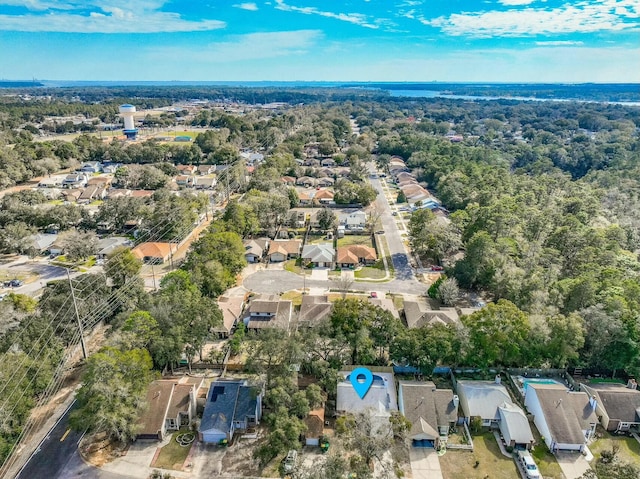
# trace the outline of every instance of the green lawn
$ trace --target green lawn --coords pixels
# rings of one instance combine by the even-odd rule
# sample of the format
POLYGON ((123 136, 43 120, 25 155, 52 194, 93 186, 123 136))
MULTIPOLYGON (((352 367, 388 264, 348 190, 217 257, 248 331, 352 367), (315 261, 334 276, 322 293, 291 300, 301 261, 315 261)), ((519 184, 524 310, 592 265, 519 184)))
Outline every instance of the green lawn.
MULTIPOLYGON (((175 439, 177 433, 174 433, 171 437, 169 443, 160 449, 160 452, 151 467, 154 467, 163 469, 182 470, 182 467, 187 457, 192 446, 195 442, 188 446, 183 447, 178 444, 175 439)), ((180 432, 189 432, 187 430, 180 432)))
POLYGON ((640 467, 640 444, 632 437, 612 435, 598 426, 598 433, 600 438, 593 442, 589 447, 597 461, 600 457, 603 450, 611 450, 614 444, 618 445, 619 449, 617 457, 624 462, 628 462, 640 467))
POLYGON ((365 245, 370 247, 374 246, 372 244, 371 236, 365 235, 345 235, 344 237, 337 240, 337 246, 339 247, 353 245, 365 245))
POLYGON ((312 234, 308 235, 308 236, 305 244, 309 245, 310 244, 322 244, 326 243, 333 244, 333 240, 329 239, 326 238, 326 235, 310 235, 312 234))
POLYGON ((537 465, 543 477, 553 479, 561 479, 564 477, 560 467, 554 455, 550 453, 546 445, 542 439, 537 429, 531 424, 531 428, 536 445, 531 452, 537 465))
POLYGON ((492 479, 511 479, 520 477, 517 467, 513 459, 503 456, 491 431, 478 436, 473 436, 474 448, 473 452, 457 450, 448 450, 445 455, 439 458, 444 479, 459 479, 482 478, 488 477, 492 479))
POLYGON ((363 267, 359 269, 354 272, 354 277, 357 279, 381 279, 385 277, 386 273, 384 268, 384 264, 382 260, 378 260, 373 266, 369 266, 363 267))
POLYGON ((302 273, 302 269, 300 266, 300 260, 292 259, 293 260, 289 260, 284 263, 284 268, 285 270, 296 274, 300 274, 302 273))

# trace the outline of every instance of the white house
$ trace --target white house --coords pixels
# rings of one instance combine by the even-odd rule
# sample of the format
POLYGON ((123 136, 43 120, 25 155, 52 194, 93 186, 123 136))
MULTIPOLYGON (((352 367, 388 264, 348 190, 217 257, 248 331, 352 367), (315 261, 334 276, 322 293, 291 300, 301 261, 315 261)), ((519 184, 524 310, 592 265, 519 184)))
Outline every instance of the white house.
POLYGON ((479 381, 457 380, 457 390, 464 419, 468 424, 471 417, 480 417, 482 420, 482 425, 487 427, 499 421, 500 417, 498 409, 503 403, 513 404, 510 396, 505 386, 500 383, 498 377, 495 382, 487 381, 479 381))
POLYGON ((367 215, 363 210, 360 210, 349 213, 340 214, 339 219, 339 224, 344 226, 346 230, 361 231, 365 229, 367 221, 367 215))
POLYGON ((525 397, 525 405, 527 409, 534 417, 534 422, 550 451, 583 451, 588 441, 594 434, 598 419, 595 413, 597 401, 583 392, 569 391, 565 386, 558 384, 544 384, 530 383, 527 387, 527 393, 525 397))

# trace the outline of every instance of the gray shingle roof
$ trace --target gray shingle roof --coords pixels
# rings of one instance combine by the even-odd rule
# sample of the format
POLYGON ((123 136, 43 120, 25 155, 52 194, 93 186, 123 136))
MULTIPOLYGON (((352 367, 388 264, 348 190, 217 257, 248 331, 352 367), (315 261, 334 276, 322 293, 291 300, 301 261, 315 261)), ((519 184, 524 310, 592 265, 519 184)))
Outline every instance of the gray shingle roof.
POLYGON ((439 435, 438 426, 448 426, 457 420, 457 407, 453 401, 453 391, 445 389, 436 389, 434 382, 399 381, 399 387, 402 392, 402 399, 401 410, 406 418, 412 423, 411 436, 424 435, 434 439, 439 435))
POLYGON ((605 410, 611 419, 618 420, 631 423, 636 422, 640 422, 640 391, 627 388, 622 385, 602 384, 594 384, 587 387, 594 392, 599 403, 605 410))
POLYGON ((298 317, 298 322, 302 325, 307 326, 311 326, 316 324, 327 318, 331 314, 333 305, 328 299, 328 295, 303 295, 302 301, 298 317))
POLYGON ((593 409, 589 402, 589 396, 583 392, 568 391, 566 387, 559 385, 530 383, 527 387, 534 388, 552 438, 556 443, 573 444, 582 444, 586 442, 583 430, 589 429, 591 425, 597 422, 597 418, 593 409))
POLYGON ((217 380, 212 383, 209 390, 202 420, 200 426, 200 431, 206 431, 214 429, 228 433, 231 428, 232 421, 244 421, 247 416, 254 416, 256 411, 257 403, 257 394, 254 388, 250 386, 243 380, 217 380))

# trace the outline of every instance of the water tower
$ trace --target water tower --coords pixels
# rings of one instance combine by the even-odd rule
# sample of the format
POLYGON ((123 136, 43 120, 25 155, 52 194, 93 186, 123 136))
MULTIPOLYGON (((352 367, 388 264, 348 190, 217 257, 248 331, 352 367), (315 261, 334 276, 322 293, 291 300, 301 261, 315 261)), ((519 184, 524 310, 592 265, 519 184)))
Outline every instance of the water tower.
POLYGON ((124 123, 124 127, 123 131, 127 138, 131 140, 137 139, 136 138, 138 131, 135 127, 134 119, 134 115, 136 111, 135 105, 128 104, 124 104, 119 106, 119 114, 123 117, 124 123))

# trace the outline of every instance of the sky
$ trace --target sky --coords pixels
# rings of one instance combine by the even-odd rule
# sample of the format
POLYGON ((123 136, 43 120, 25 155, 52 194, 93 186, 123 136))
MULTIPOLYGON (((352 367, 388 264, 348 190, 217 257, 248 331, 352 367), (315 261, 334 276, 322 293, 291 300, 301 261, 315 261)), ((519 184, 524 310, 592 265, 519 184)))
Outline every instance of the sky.
POLYGON ((640 82, 640 2, 636 0, 355 0, 347 1, 277 0, 248 2, 215 0, 0 0, 0 79, 168 81, 308 81, 523 82, 640 82))

